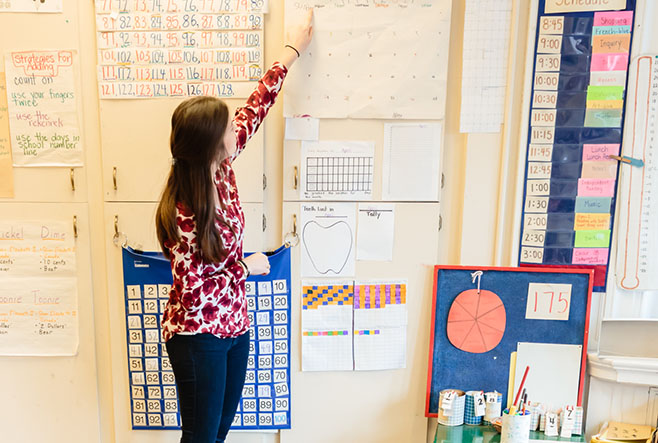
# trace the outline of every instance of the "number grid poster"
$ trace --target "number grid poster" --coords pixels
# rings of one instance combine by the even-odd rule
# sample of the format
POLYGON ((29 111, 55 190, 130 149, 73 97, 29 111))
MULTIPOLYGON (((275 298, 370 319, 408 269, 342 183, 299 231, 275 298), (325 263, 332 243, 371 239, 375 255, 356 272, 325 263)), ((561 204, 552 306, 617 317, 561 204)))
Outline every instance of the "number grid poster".
POLYGON ((609 11, 592 5, 588 12, 557 5, 549 0, 539 0, 533 65, 532 90, 530 106, 519 262, 521 266, 586 268, 594 270, 594 290, 605 292, 616 201, 618 163, 608 156, 620 154, 627 80, 635 7, 635 0, 628 0, 622 10, 609 11))
POLYGON ((95 0, 96 14, 99 92, 102 99, 121 99, 179 97, 205 95, 229 98, 248 97, 263 72, 264 1, 260 0, 137 0, 126 1, 95 0))
POLYGON ((511 352, 516 352, 518 342, 579 345, 583 346, 579 388, 577 395, 579 406, 582 399, 593 270, 578 269, 512 268, 445 266, 434 266, 434 287, 426 401, 426 417, 437 417, 440 391, 447 389, 503 393, 503 404, 506 404, 511 352), (534 316, 528 314, 529 306, 538 306, 543 314, 534 316), (481 270, 480 289, 471 275, 481 270), (570 286, 571 295, 563 294, 557 290, 570 286), (535 288, 549 289, 555 293, 542 292, 536 293, 535 288), (568 310, 568 319, 559 316, 568 310))
MULTIPOLYGON (((168 299, 172 281, 170 263, 158 252, 140 252, 125 247, 122 252, 125 295, 126 326, 132 429, 180 429, 180 415, 174 376, 161 335, 161 318, 168 299)), ((242 398, 233 422, 232 429, 249 430, 274 430, 290 428, 290 352, 289 348, 290 332, 290 248, 282 247, 269 254, 271 273, 266 276, 250 276, 245 284, 250 324, 250 347, 246 377, 242 398)))

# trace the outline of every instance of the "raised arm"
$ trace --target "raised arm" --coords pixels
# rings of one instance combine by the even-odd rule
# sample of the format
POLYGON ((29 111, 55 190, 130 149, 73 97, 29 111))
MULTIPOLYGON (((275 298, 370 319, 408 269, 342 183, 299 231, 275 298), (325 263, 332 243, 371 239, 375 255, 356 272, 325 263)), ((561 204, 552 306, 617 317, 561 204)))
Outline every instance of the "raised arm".
POLYGON ((236 150, 231 160, 232 161, 241 153, 249 139, 254 135, 274 103, 289 69, 296 60, 307 48, 311 40, 313 32, 313 9, 308 12, 303 25, 291 27, 287 32, 287 42, 277 60, 258 82, 257 86, 247 100, 245 105, 237 109, 233 120, 236 137, 236 150))

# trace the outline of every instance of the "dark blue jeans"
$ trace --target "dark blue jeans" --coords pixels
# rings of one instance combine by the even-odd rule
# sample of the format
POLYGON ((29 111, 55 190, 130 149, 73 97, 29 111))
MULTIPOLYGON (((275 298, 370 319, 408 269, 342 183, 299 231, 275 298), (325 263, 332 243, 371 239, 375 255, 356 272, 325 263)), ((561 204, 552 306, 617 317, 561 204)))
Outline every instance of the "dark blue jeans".
POLYGON ((182 425, 181 443, 219 443, 224 442, 236 412, 237 406, 242 394, 249 351, 249 332, 238 337, 222 339, 211 334, 177 335, 165 343, 177 385, 182 425))

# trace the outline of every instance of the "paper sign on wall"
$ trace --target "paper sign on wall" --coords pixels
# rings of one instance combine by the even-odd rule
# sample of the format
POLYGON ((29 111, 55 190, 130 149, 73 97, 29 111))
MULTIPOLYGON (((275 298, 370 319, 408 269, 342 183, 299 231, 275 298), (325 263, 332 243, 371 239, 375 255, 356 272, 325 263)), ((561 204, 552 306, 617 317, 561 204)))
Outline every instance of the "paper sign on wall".
POLYGON ((0 2, 0 13, 5 12, 18 12, 41 13, 62 13, 62 0, 4 0, 0 2))
POLYGON ((571 296, 572 284, 529 283, 526 312, 526 319, 549 320, 568 320, 571 302, 571 296))
POLYGON ((71 50, 58 51, 33 51, 11 52, 5 56, 8 102, 13 162, 15 166, 83 166, 83 151, 79 133, 77 104, 78 96, 75 85, 75 74, 76 52, 71 50))
POLYGON ((9 127, 9 122, 6 91, 5 80, 5 73, 0 71, 0 198, 13 198, 14 194, 13 173, 9 127))
POLYGON ((75 355, 78 345, 77 288, 75 246, 70 223, 56 221, 36 222, 14 221, 1 221, 0 226, 0 309, 0 355, 75 355))
POLYGON ((355 243, 356 221, 356 203, 302 203, 301 208, 301 245, 302 250, 301 265, 301 275, 312 277, 339 277, 353 276, 355 272, 355 243))
POLYGON ((356 260, 391 261, 393 257, 394 233, 395 204, 378 203, 378 204, 365 203, 359 205, 358 212, 358 224, 356 260))

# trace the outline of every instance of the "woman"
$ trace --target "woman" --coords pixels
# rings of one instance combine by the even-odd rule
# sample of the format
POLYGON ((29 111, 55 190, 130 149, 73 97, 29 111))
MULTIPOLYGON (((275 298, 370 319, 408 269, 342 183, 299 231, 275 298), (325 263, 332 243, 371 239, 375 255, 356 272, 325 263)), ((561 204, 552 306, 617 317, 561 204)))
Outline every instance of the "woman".
POLYGON ((156 215, 157 235, 163 251, 171 261, 174 282, 162 321, 163 335, 176 380, 182 421, 182 443, 207 443, 224 442, 240 399, 245 378, 249 346, 248 320, 245 292, 245 280, 249 274, 264 275, 270 272, 268 258, 260 252, 243 258, 244 215, 240 205, 234 173, 230 165, 254 134, 274 102, 289 68, 310 43, 312 32, 312 11, 309 11, 305 25, 290 31, 290 44, 285 46, 279 58, 264 75, 244 107, 238 109, 231 120, 225 102, 211 97, 195 97, 181 103, 173 113, 170 142, 172 166, 156 215))

